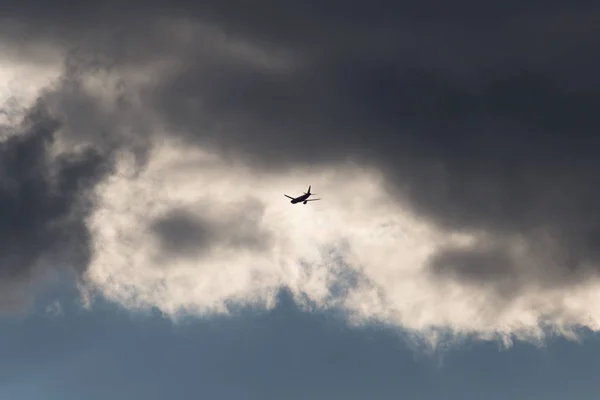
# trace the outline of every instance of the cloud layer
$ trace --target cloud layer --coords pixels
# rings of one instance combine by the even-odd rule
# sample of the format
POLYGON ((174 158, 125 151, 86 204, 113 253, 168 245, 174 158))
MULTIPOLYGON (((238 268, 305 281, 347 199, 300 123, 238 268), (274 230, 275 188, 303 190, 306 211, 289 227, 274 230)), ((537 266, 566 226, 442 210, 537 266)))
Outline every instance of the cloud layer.
MULTIPOLYGON (((86 287, 131 307, 155 306, 171 314, 225 312, 234 303, 272 306, 277 290, 288 286, 300 300, 319 307, 343 307, 355 321, 381 320, 421 332, 442 329, 485 336, 540 337, 545 326, 564 332, 579 325, 597 330, 600 313, 594 306, 598 287, 600 222, 594 210, 600 199, 598 170, 600 83, 596 75, 598 36, 597 6, 579 2, 558 8, 546 3, 507 3, 494 9, 464 2, 447 6, 430 1, 401 6, 390 4, 368 5, 263 2, 251 8, 216 2, 164 4, 155 0, 139 11, 136 5, 41 13, 27 2, 15 7, 2 26, 7 67, 36 63, 50 72, 63 59, 56 82, 46 88, 25 115, 53 122, 43 135, 38 128, 20 128, 2 144, 6 170, 23 197, 17 212, 9 207, 1 230, 12 232, 17 217, 23 233, 12 237, 11 248, 36 260, 71 246, 87 257, 62 257, 78 271, 86 287), (292 207, 282 194, 299 194, 310 184, 324 200, 292 207), (38 144, 51 135, 53 146, 38 144), (55 242, 66 233, 71 240, 55 242)), ((21 257, 1 266, 3 272, 33 270, 31 259, 21 257)))

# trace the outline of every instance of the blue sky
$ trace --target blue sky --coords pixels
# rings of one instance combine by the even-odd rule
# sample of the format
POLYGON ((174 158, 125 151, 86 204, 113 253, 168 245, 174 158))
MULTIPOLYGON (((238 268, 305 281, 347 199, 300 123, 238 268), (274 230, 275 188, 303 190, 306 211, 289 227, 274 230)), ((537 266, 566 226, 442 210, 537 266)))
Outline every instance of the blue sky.
POLYGON ((597 336, 587 335, 581 344, 551 338, 542 348, 518 342, 508 349, 495 342, 470 342, 432 355, 413 347, 400 332, 374 326, 350 328, 337 315, 300 311, 286 293, 281 292, 279 306, 271 312, 248 313, 240 316, 201 319, 191 318, 175 323, 155 313, 134 313, 104 302, 99 302, 90 310, 84 310, 74 302, 64 302, 64 315, 52 316, 41 310, 29 316, 1 319, 0 397, 18 400, 39 399, 153 399, 176 398, 247 399, 398 399, 529 399, 533 398, 586 400, 596 398, 600 385, 598 380, 600 340, 597 336))

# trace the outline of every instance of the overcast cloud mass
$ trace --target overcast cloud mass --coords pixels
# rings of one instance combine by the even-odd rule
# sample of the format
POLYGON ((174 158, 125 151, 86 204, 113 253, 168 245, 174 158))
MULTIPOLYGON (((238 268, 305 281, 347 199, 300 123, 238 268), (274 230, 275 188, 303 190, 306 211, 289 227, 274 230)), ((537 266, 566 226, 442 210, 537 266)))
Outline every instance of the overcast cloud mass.
POLYGON ((3 309, 11 310, 27 304, 26 285, 41 282, 48 271, 68 269, 77 273, 85 296, 99 294, 131 308, 154 306, 171 315, 223 313, 241 304, 272 308, 279 289, 288 288, 307 307, 341 307, 353 322, 380 321, 410 330, 435 342, 438 330, 487 338, 540 339, 549 331, 569 334, 579 326, 600 330, 600 198, 599 117, 600 7, 593 2, 434 2, 272 2, 155 2, 69 4, 28 1, 2 4, 0 21, 2 126, 0 153, 0 271, 3 309), (310 184, 323 201, 291 206, 283 194, 300 195, 310 184))

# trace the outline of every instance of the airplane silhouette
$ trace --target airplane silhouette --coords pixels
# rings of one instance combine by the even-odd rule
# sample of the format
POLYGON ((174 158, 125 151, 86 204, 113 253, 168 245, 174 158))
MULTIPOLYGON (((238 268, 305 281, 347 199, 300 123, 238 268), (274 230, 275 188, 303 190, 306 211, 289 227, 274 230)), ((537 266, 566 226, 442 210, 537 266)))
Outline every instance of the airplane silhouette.
POLYGON ((321 200, 319 199, 308 199, 311 195, 315 194, 310 192, 311 188, 309 185, 308 192, 306 192, 302 195, 298 197, 294 198, 286 194, 283 195, 291 200, 291 203, 294 204, 301 202, 304 204, 307 204, 307 202, 321 200))

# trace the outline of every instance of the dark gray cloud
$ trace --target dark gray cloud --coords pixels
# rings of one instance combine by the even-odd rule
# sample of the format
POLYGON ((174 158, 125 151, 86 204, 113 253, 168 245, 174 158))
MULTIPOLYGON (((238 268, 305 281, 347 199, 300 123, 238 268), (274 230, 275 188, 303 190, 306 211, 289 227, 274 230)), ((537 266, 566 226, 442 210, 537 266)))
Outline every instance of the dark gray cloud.
MULTIPOLYGON (((387 189, 423 217, 444 228, 486 232, 492 242, 518 235, 528 247, 528 263, 543 260, 540 254, 553 253, 559 272, 547 277, 543 268, 532 268, 526 279, 517 274, 509 286, 520 290, 538 281, 554 285, 575 282, 599 260, 600 220, 595 209, 600 202, 598 170, 600 81, 594 68, 600 61, 596 48, 600 45, 599 7, 591 1, 563 2, 514 1, 492 4, 464 1, 450 3, 431 1, 407 3, 291 2, 266 1, 255 4, 203 1, 194 3, 153 1, 142 3, 68 6, 68 13, 53 2, 52 11, 39 2, 22 2, 10 6, 11 25, 3 25, 8 38, 30 42, 54 40, 67 48, 74 46, 105 55, 117 65, 144 66, 161 59, 177 60, 173 67, 161 72, 140 94, 145 106, 187 140, 241 156, 264 168, 277 169, 301 163, 330 163, 350 156, 381 167, 387 177, 387 189), (244 40, 260 48, 289 55, 292 67, 272 68, 211 49, 205 30, 163 25, 171 18, 218 27, 227 40, 244 40)), ((505 281, 516 267, 501 246, 440 254, 431 268, 435 275, 467 282, 473 278, 505 281)), ((206 222, 172 216, 154 226, 166 249, 183 251, 200 243, 210 244, 225 231, 206 222)), ((116 120, 103 116, 92 124, 91 138, 100 126, 112 133, 116 120)))
POLYGON ((432 274, 436 277, 453 281, 462 281, 476 290, 481 290, 491 294, 493 302, 502 301, 509 301, 518 294, 527 278, 527 270, 520 269, 519 260, 511 256, 509 249, 498 243, 479 244, 464 248, 450 248, 439 250, 430 261, 429 267, 432 274))
POLYGON ((91 190, 110 169, 110 160, 92 148, 77 152, 66 151, 54 156, 51 147, 60 128, 60 122, 50 116, 42 101, 31 108, 22 123, 0 145, 0 277, 3 294, 1 307, 5 309, 22 306, 21 301, 27 300, 17 288, 32 282, 43 275, 44 270, 70 268, 81 273, 90 262, 91 250, 90 234, 85 224, 85 219, 92 210, 93 196, 91 190))
MULTIPOLYGON (((224 247, 234 251, 244 250, 255 251, 266 251, 269 247, 271 237, 269 233, 261 227, 261 220, 263 208, 261 204, 250 201, 245 204, 240 204, 238 212, 226 213, 220 216, 218 212, 209 212, 203 215, 196 215, 185 209, 172 209, 165 215, 159 217, 150 222, 150 231, 157 238, 163 254, 167 257, 174 257, 205 256, 215 249, 224 247)), ((205 205, 209 210, 211 205, 205 205)))
POLYGON ((105 73, 110 66, 88 54, 71 51, 66 58, 59 78, 40 91, 33 104, 21 104, 13 98, 2 105, 2 112, 8 121, 2 127, 0 147, 0 277, 1 284, 0 310, 11 311, 28 306, 33 298, 27 287, 38 284, 52 271, 72 271, 77 278, 82 278, 92 259, 93 253, 92 236, 87 221, 96 207, 96 186, 113 172, 116 151, 126 147, 132 151, 140 167, 144 165, 148 150, 146 138, 138 133, 144 126, 143 122, 130 123, 135 114, 131 113, 127 96, 115 90, 117 103, 111 108, 103 107, 103 98, 85 86, 84 80, 105 73))
POLYGON ((172 211, 166 216, 158 219, 151 224, 151 231, 158 236, 162 249, 170 255, 185 254, 205 251, 211 244, 213 237, 213 233, 209 224, 182 210, 183 211, 172 211))

